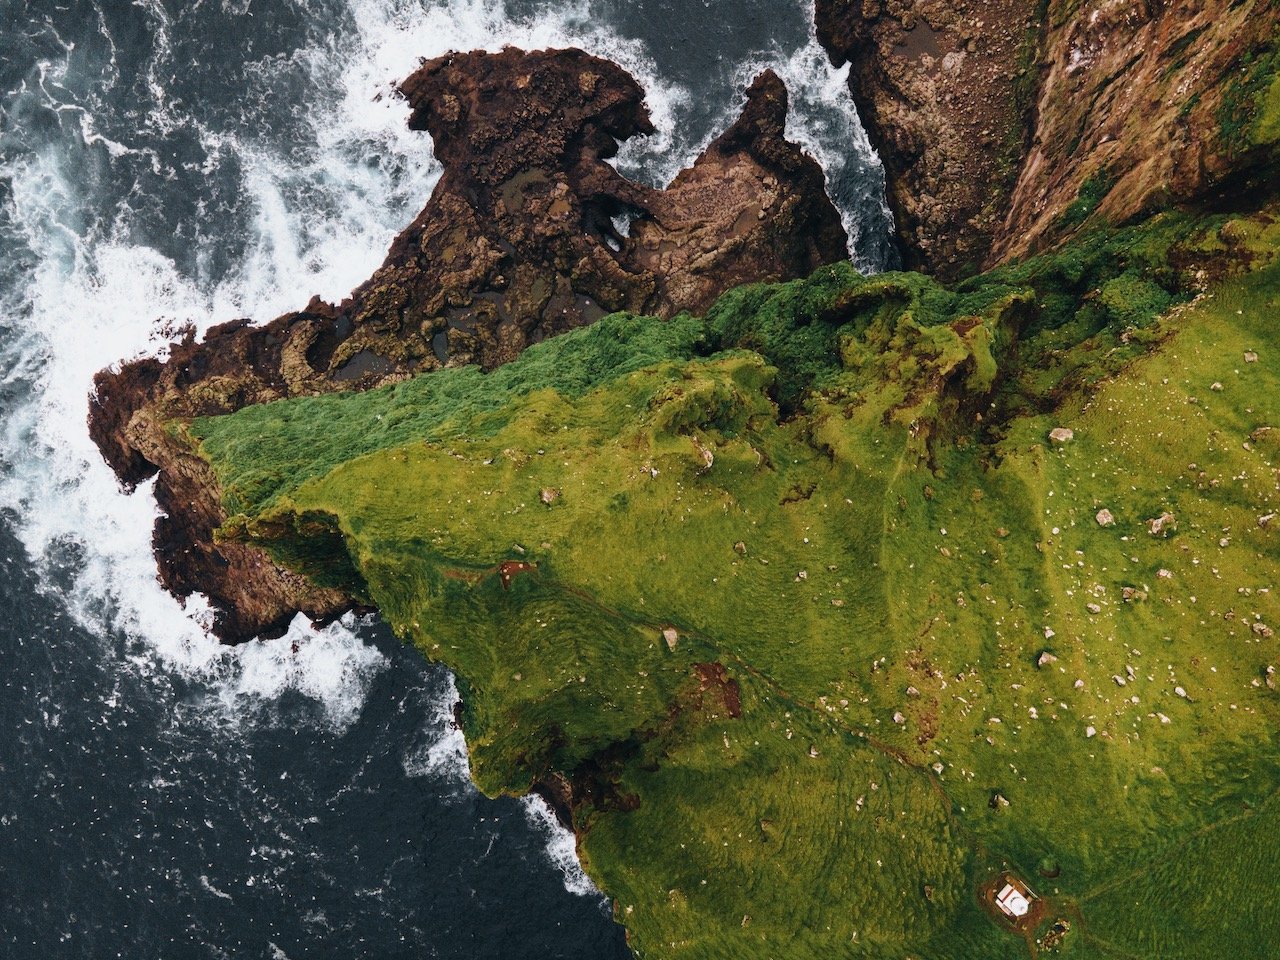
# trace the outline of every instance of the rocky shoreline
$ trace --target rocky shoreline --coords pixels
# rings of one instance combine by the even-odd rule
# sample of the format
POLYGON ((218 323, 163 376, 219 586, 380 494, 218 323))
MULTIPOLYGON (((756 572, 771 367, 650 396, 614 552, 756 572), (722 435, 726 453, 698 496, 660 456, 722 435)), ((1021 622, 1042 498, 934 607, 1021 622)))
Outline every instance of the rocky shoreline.
POLYGON ((143 359, 98 374, 88 422, 91 435, 126 487, 157 475, 155 494, 162 513, 153 536, 162 584, 180 598, 200 592, 213 602, 215 633, 229 643, 282 633, 298 611, 322 624, 354 607, 351 596, 311 584, 252 547, 219 540, 217 532, 227 519, 216 478, 166 427, 174 419, 219 414, 285 397, 374 388, 446 366, 476 363, 489 370, 516 357, 527 346, 621 309, 664 315, 705 309, 721 292, 745 282, 791 279, 847 257, 847 240, 817 164, 783 136, 788 95, 778 76, 766 71, 750 86, 742 116, 664 191, 629 182, 608 164, 620 141, 652 131, 640 86, 618 66, 576 50, 525 52, 510 47, 500 53, 453 54, 426 63, 399 87, 413 109, 410 126, 430 133, 444 172, 425 209, 394 241, 382 267, 337 306, 314 299, 303 309, 259 327, 240 319, 171 345, 166 361, 143 359), (628 236, 615 228, 614 217, 629 220, 628 236))

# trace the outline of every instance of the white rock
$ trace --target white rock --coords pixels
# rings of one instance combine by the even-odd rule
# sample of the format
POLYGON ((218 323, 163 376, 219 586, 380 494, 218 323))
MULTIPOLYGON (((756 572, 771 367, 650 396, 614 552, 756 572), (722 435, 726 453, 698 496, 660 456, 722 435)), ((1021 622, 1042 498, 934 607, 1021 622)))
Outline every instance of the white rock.
POLYGON ((1051 430, 1049 434, 1049 439, 1056 444, 1064 444, 1074 439, 1074 431, 1070 428, 1058 427, 1051 430))
POLYGON ((1095 736, 1097 731, 1094 726, 1091 725, 1086 727, 1086 737, 1091 738, 1095 736))
POLYGON ((1109 509, 1104 508, 1099 510, 1095 517, 1096 521, 1100 526, 1109 527, 1115 525, 1115 518, 1109 509))

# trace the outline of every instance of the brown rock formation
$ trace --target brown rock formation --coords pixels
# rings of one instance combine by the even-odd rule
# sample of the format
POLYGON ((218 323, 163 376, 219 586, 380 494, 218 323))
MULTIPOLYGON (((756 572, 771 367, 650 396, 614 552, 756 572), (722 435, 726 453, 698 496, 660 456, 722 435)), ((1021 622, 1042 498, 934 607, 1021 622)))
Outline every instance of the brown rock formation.
POLYGON ((1232 126, 1250 64, 1274 46, 1280 33, 1280 7, 1267 0, 964 0, 817 0, 818 37, 836 62, 851 62, 850 87, 867 131, 883 160, 906 264, 946 278, 1046 248, 1086 223, 1124 222, 1170 204, 1211 202, 1225 193, 1239 194, 1276 163, 1276 149, 1244 144, 1232 126))
POLYGON ((1026 72, 1034 60, 1037 0, 883 0, 817 0, 815 14, 818 38, 836 63, 850 62, 850 87, 862 122, 885 167, 889 196, 905 266, 948 278, 979 268, 987 258, 992 240, 1006 217, 1007 201, 1023 156, 1029 98, 1025 92, 1035 81, 1026 72))
POLYGON ((198 591, 210 597, 217 612, 215 632, 229 641, 282 631, 298 610, 321 622, 350 609, 352 599, 339 590, 321 589, 275 565, 258 550, 215 540, 225 518, 215 477, 165 426, 171 420, 226 412, 283 397, 376 386, 448 365, 477 362, 488 368, 510 360, 528 345, 620 309, 666 313, 701 308, 738 281, 794 278, 847 255, 845 234, 825 193, 820 168, 782 137, 787 97, 779 79, 767 73, 753 83, 743 117, 664 193, 626 180, 607 163, 622 139, 652 130, 639 85, 618 66, 576 50, 527 52, 510 50, 454 54, 425 63, 399 88, 412 106, 411 127, 429 131, 444 172, 425 209, 393 242, 383 266, 337 307, 314 298, 306 308, 256 328, 244 319, 213 328, 199 344, 191 336, 171 346, 167 360, 145 359, 97 374, 89 432, 124 484, 131 486, 157 473, 156 496, 163 510, 154 537, 161 582, 181 598, 198 591), (633 238, 617 235, 612 217, 634 217, 633 238))
POLYGON ((1248 190, 1252 179, 1275 164, 1278 151, 1244 143, 1245 131, 1231 131, 1231 113, 1252 58, 1275 46, 1280 35, 1280 6, 1268 0, 1173 0, 1133 2, 1090 0, 1067 17, 1055 12, 1065 4, 1054 2, 1045 34, 1034 137, 1012 197, 1007 218, 996 234, 991 259, 1003 260, 1044 249, 1080 225, 1131 220, 1171 205, 1209 202, 1248 190))
POLYGON ((691 168, 682 171, 668 188, 651 201, 651 215, 633 223, 625 260, 634 270, 650 272, 660 279, 655 306, 664 313, 684 309, 701 313, 723 290, 746 282, 806 275, 817 263, 828 262, 830 250, 845 250, 847 239, 837 213, 827 199, 822 169, 784 136, 788 99, 784 83, 771 71, 764 72, 747 90, 747 104, 739 119, 704 151, 691 168))

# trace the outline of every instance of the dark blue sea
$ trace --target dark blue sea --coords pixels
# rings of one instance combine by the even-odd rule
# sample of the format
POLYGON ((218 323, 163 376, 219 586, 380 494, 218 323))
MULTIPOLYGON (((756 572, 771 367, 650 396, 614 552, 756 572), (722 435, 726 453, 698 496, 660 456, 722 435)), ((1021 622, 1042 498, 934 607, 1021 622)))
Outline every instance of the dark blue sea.
POLYGON ((335 302, 375 269, 393 236, 422 208, 439 172, 428 137, 405 129, 406 109, 389 91, 424 58, 457 49, 575 45, 621 62, 645 84, 659 134, 623 149, 619 169, 656 185, 666 181, 737 114, 743 88, 764 65, 778 69, 793 94, 789 133, 822 161, 851 235, 851 257, 869 271, 891 262, 882 175, 851 107, 844 79, 813 41, 809 4, 784 0, 569 0, 553 4, 451 0, 0 0, 0 958, 70 958, 473 958, 624 958, 630 955, 607 902, 580 871, 571 841, 538 801, 482 798, 468 782, 465 745, 450 724, 454 682, 374 621, 347 620, 318 632, 300 620, 285 638, 226 649, 208 637, 200 602, 181 607, 158 588, 148 542, 156 510, 148 488, 122 492, 88 439, 84 422, 93 372, 122 359, 161 351, 175 331, 247 316, 263 322, 319 294, 335 302))

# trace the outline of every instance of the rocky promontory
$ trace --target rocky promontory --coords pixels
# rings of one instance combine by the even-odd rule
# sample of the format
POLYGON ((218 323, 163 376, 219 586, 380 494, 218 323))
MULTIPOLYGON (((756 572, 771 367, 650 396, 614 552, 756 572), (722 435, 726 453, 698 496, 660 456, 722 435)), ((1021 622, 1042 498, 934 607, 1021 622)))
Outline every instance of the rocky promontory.
POLYGON ((303 309, 257 327, 241 319, 171 345, 167 360, 143 359, 97 375, 89 428, 104 456, 127 486, 158 474, 155 492, 162 512, 154 539, 162 583, 180 597, 200 592, 211 598, 216 614, 215 632, 229 641, 282 631, 298 610, 321 622, 351 608, 350 596, 306 582, 251 547, 219 541, 215 533, 227 518, 208 468, 172 438, 164 424, 176 418, 213 415, 280 398, 374 387, 444 367, 475 363, 489 369, 515 358, 527 346, 621 309, 667 315, 704 308, 721 292, 744 281, 790 279, 847 256, 846 237, 817 164, 783 136, 788 95, 777 76, 767 71, 750 87, 742 117, 663 192, 625 179, 608 163, 621 141, 653 131, 640 86, 618 66, 576 50, 526 52, 509 47, 501 52, 452 54, 425 63, 399 87, 411 107, 410 126, 430 133, 443 172, 424 211, 393 241, 383 266, 337 306, 314 299, 303 309), (629 237, 614 224, 630 221, 629 237))

